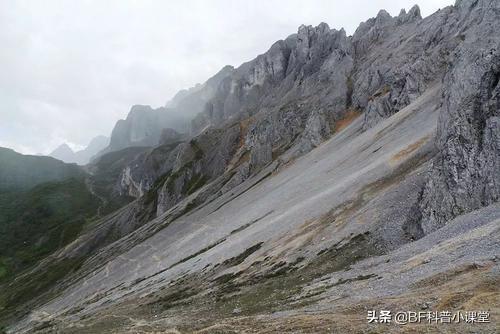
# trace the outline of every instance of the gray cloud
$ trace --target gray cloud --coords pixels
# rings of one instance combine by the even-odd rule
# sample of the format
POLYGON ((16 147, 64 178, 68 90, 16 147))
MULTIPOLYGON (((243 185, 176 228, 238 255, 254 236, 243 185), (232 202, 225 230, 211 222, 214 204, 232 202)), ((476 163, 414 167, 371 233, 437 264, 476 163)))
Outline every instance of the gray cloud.
POLYGON ((424 16, 450 4, 453 0, 385 0, 378 1, 358 0, 348 2, 331 0, 301 1, 159 1, 14 1, 0 0, 0 123, 0 146, 11 147, 23 153, 48 152, 61 143, 66 142, 76 147, 86 145, 91 138, 100 134, 108 135, 117 119, 125 117, 132 104, 162 105, 179 90, 203 81, 227 64, 237 66, 263 52, 275 41, 295 32, 300 23, 316 25, 323 21, 333 28, 344 28, 351 35, 360 22, 376 15, 381 7, 396 16, 401 8, 408 9, 417 1, 424 16))

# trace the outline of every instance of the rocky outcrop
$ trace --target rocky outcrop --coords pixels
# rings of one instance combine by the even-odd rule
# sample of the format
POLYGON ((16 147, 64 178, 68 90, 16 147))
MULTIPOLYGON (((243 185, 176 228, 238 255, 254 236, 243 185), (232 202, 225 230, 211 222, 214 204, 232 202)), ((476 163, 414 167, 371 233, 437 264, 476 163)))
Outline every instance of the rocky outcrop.
POLYGON ((256 122, 255 126, 251 127, 246 138, 246 145, 250 153, 250 161, 249 166, 251 174, 259 171, 274 160, 278 160, 282 163, 286 163, 293 159, 310 151, 329 138, 332 133, 332 122, 331 117, 323 112, 315 110, 311 112, 307 109, 302 109, 299 105, 281 109, 279 113, 273 113, 269 115, 262 120, 256 122))
POLYGON ((169 139, 166 143, 151 149, 147 149, 141 152, 123 168, 117 184, 120 194, 139 198, 145 196, 155 201, 158 207, 157 212, 161 214, 187 196, 189 196, 208 182, 229 171, 240 167, 239 159, 235 159, 237 150, 242 148, 239 123, 227 127, 218 129, 211 128, 191 140, 185 141, 172 140, 180 138, 178 133, 167 130, 169 139))
POLYGON ((407 14, 404 10, 397 18, 382 10, 377 16, 361 24, 352 37, 347 37, 344 30, 330 29, 325 22, 316 27, 301 26, 296 34, 276 43, 264 54, 234 70, 232 74, 222 81, 214 98, 208 102, 203 113, 197 116, 192 124, 194 134, 210 125, 218 125, 230 119, 244 119, 260 112, 277 112, 285 105, 299 101, 324 114, 330 120, 339 119, 349 106, 365 111, 365 129, 400 110, 418 97, 439 74, 443 72, 446 53, 457 44, 453 42, 456 26, 448 27, 429 33, 425 27, 445 25, 453 9, 448 8, 422 21, 419 8, 415 6, 407 14))
POLYGON ((119 193, 128 195, 136 198, 142 196, 154 187, 156 180, 163 176, 163 175, 172 171, 179 158, 183 152, 184 148, 183 143, 173 143, 161 145, 152 149, 148 149, 137 155, 134 159, 127 163, 126 167, 122 171, 118 183, 119 193))
MULTIPOLYGON (((160 215, 186 197, 194 193, 211 181, 225 173, 234 156, 240 144, 240 126, 237 124, 227 128, 221 129, 210 129, 186 143, 179 145, 179 150, 174 164, 171 170, 163 175, 159 183, 160 187, 157 191, 157 215, 160 215)), ((235 165, 230 168, 233 169, 238 168, 240 165, 235 165)))
MULTIPOLYGON (((214 127, 224 132, 236 123, 240 124, 240 141, 232 156, 224 156, 230 161, 228 170, 220 169, 218 174, 210 173, 209 180, 230 170, 237 160, 244 166, 224 188, 225 189, 256 173, 276 159, 284 163, 313 149, 329 138, 350 110, 363 112, 363 130, 368 129, 412 103, 427 89, 442 80, 450 80, 449 65, 456 50, 467 47, 466 36, 475 36, 480 17, 484 16, 478 8, 491 8, 492 3, 478 3, 463 1, 452 7, 447 7, 424 19, 420 16, 420 9, 416 6, 393 17, 383 10, 375 17, 361 24, 352 37, 348 37, 343 30, 330 29, 325 22, 316 27, 300 26, 297 33, 273 44, 267 52, 237 68, 226 67, 203 86, 180 94, 171 105, 179 108, 184 102, 185 108, 205 108, 191 122, 193 139, 200 141, 196 134, 212 133, 214 127), (185 99, 189 94, 191 103, 185 99)), ((177 176, 176 190, 172 192, 161 191, 161 213, 179 200, 184 186, 199 176, 199 172, 205 162, 200 161, 195 169, 177 176)), ((139 196, 149 189, 161 174, 145 177, 124 171, 123 183, 134 188, 129 193, 139 196)), ((177 170, 189 160, 177 159, 177 170)), ((175 140, 176 134, 165 132, 164 136, 175 140)), ((210 147, 205 153, 209 156, 215 154, 210 147)), ((444 220, 454 217, 446 214, 444 220)), ((494 10, 489 16, 496 16, 494 10)))
POLYGON ((249 155, 249 171, 254 174, 293 146, 301 146, 300 152, 305 153, 330 135, 330 124, 342 117, 348 107, 350 91, 348 79, 353 65, 353 60, 350 54, 350 44, 344 30, 330 29, 327 24, 323 23, 316 27, 306 26, 299 27, 298 33, 276 43, 264 54, 234 70, 232 75, 222 81, 214 98, 208 102, 203 113, 199 114, 192 123, 194 133, 211 126, 219 127, 232 122, 239 121, 246 127, 243 134, 244 150, 239 150, 249 155), (305 128, 308 132, 300 137, 305 128))
POLYGON ((167 127, 171 126, 171 121, 168 116, 167 110, 163 108, 154 109, 149 106, 139 105, 135 105, 131 109, 126 119, 117 121, 111 135, 110 145, 106 151, 116 151, 127 147, 138 146, 154 146, 158 144, 162 130, 167 127))
POLYGON ((167 102, 166 106, 154 109, 147 105, 136 105, 132 107, 126 119, 117 122, 112 132, 109 147, 102 151, 100 155, 125 148, 134 146, 138 147, 142 146, 151 147, 164 143, 164 136, 171 136, 163 130, 168 129, 181 133, 189 133, 190 129, 189 125, 192 119, 203 110, 206 103, 214 96, 218 86, 234 69, 230 66, 226 66, 203 84, 199 84, 188 90, 183 90, 176 94, 172 100, 167 102))
POLYGON ((424 19, 421 18, 419 9, 416 5, 407 14, 403 12, 397 17, 391 17, 386 11, 380 11, 376 18, 371 19, 360 25, 353 36, 352 41, 355 57, 355 69, 352 75, 352 99, 353 107, 364 110, 364 130, 376 125, 381 120, 388 117, 397 112, 418 98, 430 85, 439 80, 444 73, 448 53, 457 45, 456 36, 459 28, 454 24, 454 12, 452 8, 448 7, 424 19))
POLYGON ((304 131, 301 133, 301 137, 299 141, 298 140, 299 145, 298 149, 300 153, 304 152, 308 152, 314 148, 318 146, 327 139, 329 138, 332 133, 332 131, 329 120, 327 116, 321 112, 317 111, 313 111, 309 116, 305 125, 304 131))
POLYGON ((327 24, 323 23, 317 27, 301 26, 297 34, 291 35, 287 39, 277 42, 264 54, 234 70, 231 76, 222 81, 214 98, 208 103, 202 115, 198 116, 193 125, 195 133, 209 125, 216 126, 230 119, 241 120, 260 112, 277 112, 281 107, 298 100, 305 100, 329 109, 330 113, 338 113, 344 111, 347 101, 347 77, 352 65, 352 59, 349 53, 349 42, 344 30, 330 29, 327 24))
POLYGON ((440 153, 434 162, 432 173, 424 189, 421 207, 423 215, 422 226, 426 233, 432 232, 456 216, 490 204, 499 200, 500 192, 500 38, 497 33, 500 28, 500 4, 496 1, 480 0, 482 1, 457 1, 457 15, 461 26, 472 28, 464 31, 463 42, 453 53, 448 72, 444 79, 442 111, 440 118, 437 144, 440 153))

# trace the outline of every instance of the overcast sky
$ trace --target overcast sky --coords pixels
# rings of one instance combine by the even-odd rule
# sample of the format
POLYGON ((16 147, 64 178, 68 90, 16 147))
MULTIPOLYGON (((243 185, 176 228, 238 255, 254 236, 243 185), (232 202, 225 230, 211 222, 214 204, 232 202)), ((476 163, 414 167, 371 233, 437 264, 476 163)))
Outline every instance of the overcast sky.
POLYGON ((74 148, 85 146, 95 135, 109 135, 116 121, 125 118, 132 104, 148 104, 156 107, 161 106, 179 90, 203 82, 226 64, 236 66, 266 51, 273 42, 294 33, 300 24, 316 25, 325 21, 332 28, 345 28, 348 34, 352 34, 360 22, 376 15, 382 7, 394 16, 403 8, 409 9, 417 1, 424 17, 454 2, 450 0, 352 0, 348 2, 335 0, 299 1, 288 0, 238 1, 143 1, 76 0, 58 1, 42 1, 0 0, 0 146, 9 147, 23 153, 48 153, 64 141, 74 148))

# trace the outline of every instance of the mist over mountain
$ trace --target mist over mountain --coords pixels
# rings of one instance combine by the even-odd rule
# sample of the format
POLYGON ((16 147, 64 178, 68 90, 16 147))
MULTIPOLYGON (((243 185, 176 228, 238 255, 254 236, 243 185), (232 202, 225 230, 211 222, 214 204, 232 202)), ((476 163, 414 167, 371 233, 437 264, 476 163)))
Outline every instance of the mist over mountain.
POLYGON ((20 154, 10 149, 0 147, 0 191, 3 192, 13 190, 24 190, 29 189, 39 184, 50 181, 59 181, 67 178, 74 177, 84 174, 76 165, 69 165, 50 157, 26 155, 20 154))
MULTIPOLYGON (((498 261, 500 232, 500 4, 497 0, 461 0, 423 19, 418 5, 393 17, 382 8, 375 17, 361 23, 352 36, 325 23, 314 26, 301 25, 296 32, 272 44, 268 51, 237 67, 226 66, 204 83, 180 92, 162 108, 134 104, 126 119, 117 121, 108 144, 83 168, 42 156, 29 170, 26 157, 7 150, 0 172, 8 169, 3 183, 15 176, 19 183, 9 184, 18 201, 6 192, 0 207, 9 246, 0 249, 0 317, 8 333, 252 333, 342 333, 401 332, 401 325, 366 321, 373 310, 437 312, 477 311, 492 321, 440 323, 448 333, 496 332, 500 311, 500 265, 498 261), (34 189, 21 183, 26 169, 38 175, 42 161, 55 163, 63 170, 76 167, 78 176, 67 174, 59 179, 33 179, 34 189), (29 234, 25 244, 21 242, 23 233, 29 234)), ((435 330, 427 321, 404 324, 404 331, 424 334, 435 330)), ((55 153, 70 156, 72 151, 63 146, 55 153)))
POLYGON ((203 111, 207 102, 212 99, 219 85, 234 69, 230 66, 226 66, 216 74, 205 82, 189 89, 180 91, 163 107, 155 109, 149 106, 141 105, 136 105, 132 107, 126 119, 118 121, 112 131, 109 146, 100 153, 101 154, 122 149, 127 147, 138 146, 155 146, 159 144, 161 135, 163 129, 171 129, 180 133, 190 134, 192 132, 191 125, 191 121, 195 116, 203 111))
POLYGON ((75 152, 65 143, 62 144, 48 155, 55 158, 68 163, 75 163, 79 165, 85 165, 98 153, 109 145, 110 139, 109 137, 101 136, 97 136, 91 140, 87 147, 81 150, 75 152))

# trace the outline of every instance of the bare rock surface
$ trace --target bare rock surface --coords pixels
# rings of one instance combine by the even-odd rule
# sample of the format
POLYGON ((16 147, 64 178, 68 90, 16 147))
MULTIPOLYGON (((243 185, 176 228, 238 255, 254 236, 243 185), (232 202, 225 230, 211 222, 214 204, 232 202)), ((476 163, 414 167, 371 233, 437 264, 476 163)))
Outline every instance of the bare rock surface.
MULTIPOLYGON (((269 271, 281 261, 291 262, 302 256, 305 262, 313 261, 317 253, 334 244, 358 235, 368 234, 376 252, 384 252, 406 242, 403 228, 405 212, 393 211, 406 205, 389 205, 388 200, 377 201, 377 197, 387 192, 387 200, 393 190, 401 192, 393 200, 411 204, 417 199, 411 185, 403 186, 396 181, 409 173, 417 180, 432 153, 432 145, 425 145, 433 139, 438 114, 435 104, 441 87, 434 87, 409 107, 366 132, 362 133, 362 118, 358 119, 331 139, 294 163, 275 174, 270 173, 276 168, 271 166, 228 192, 172 221, 147 239, 134 246, 84 278, 82 282, 71 287, 62 295, 32 314, 32 320, 44 314, 50 314, 49 318, 66 315, 70 323, 84 314, 92 314, 106 305, 149 294, 163 286, 169 286, 182 276, 206 272, 216 278, 244 270, 251 276, 269 271), (245 249, 257 249, 235 267, 228 267, 228 263, 245 249), (70 315, 66 312, 78 305, 83 305, 82 311, 70 315), (393 221, 388 222, 389 215, 402 215, 398 225, 393 221), (267 258, 262 264, 252 269, 251 263, 267 258), (379 211, 381 205, 394 209, 379 211), (367 223, 360 223, 369 218, 367 223)), ((144 235, 147 230, 169 218, 169 211, 131 234, 144 235)), ((129 237, 117 242, 122 243, 134 240, 129 237)))
MULTIPOLYGON (((71 244, 48 257, 39 267, 72 258, 81 258, 82 264, 30 305, 30 312, 7 328, 12 333, 94 333, 175 332, 197 333, 226 332, 297 333, 368 332, 375 330, 398 334, 399 327, 371 328, 366 322, 367 309, 478 309, 484 301, 494 317, 500 316, 498 249, 499 237, 500 152, 499 135, 500 2, 492 0, 462 0, 423 19, 417 6, 394 17, 384 11, 360 25, 352 37, 323 23, 316 27, 300 26, 297 33, 273 44, 267 52, 236 68, 227 67, 205 84, 179 94, 165 107, 197 110, 187 135, 178 136, 156 118, 164 116, 164 111, 141 107, 116 127, 110 144, 119 147, 146 145, 136 151, 119 151, 118 177, 105 185, 120 193, 136 199, 98 221, 71 244)), ((455 324, 445 329, 451 333, 474 332, 475 328, 455 324)), ((409 332, 429 332, 429 328, 411 324, 409 332)), ((486 333, 495 331, 493 323, 480 328, 486 333)))
POLYGON ((440 153, 434 163, 433 171, 423 194, 422 206, 424 231, 431 231, 440 227, 449 220, 464 213, 498 201, 500 193, 500 39, 496 33, 500 27, 498 1, 481 1, 471 2, 463 1, 458 4, 461 21, 481 20, 481 26, 474 25, 464 36, 464 41, 454 52, 451 59, 450 70, 444 78, 443 101, 443 111, 440 117, 439 135, 436 142, 440 153))

